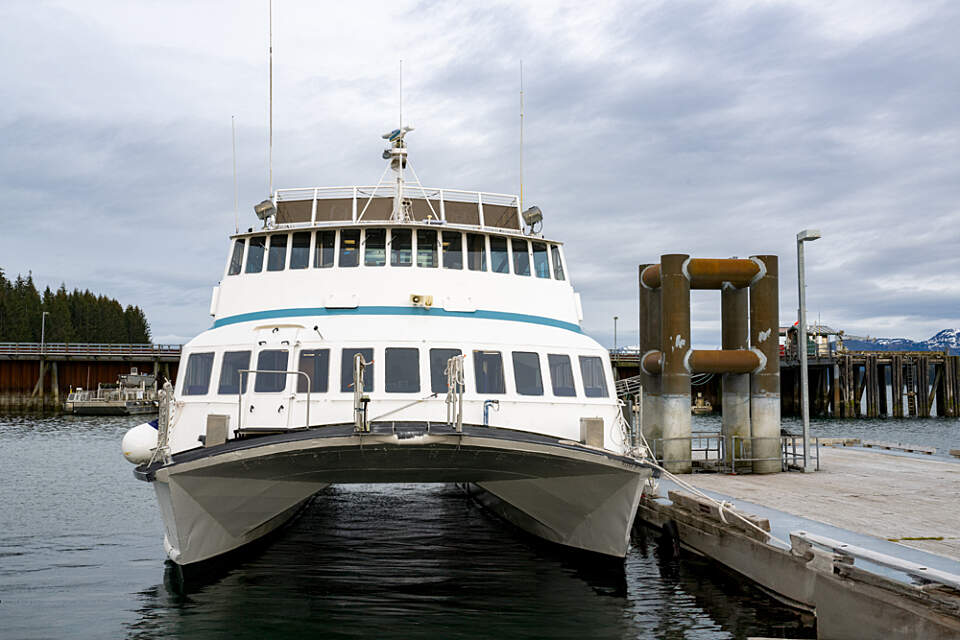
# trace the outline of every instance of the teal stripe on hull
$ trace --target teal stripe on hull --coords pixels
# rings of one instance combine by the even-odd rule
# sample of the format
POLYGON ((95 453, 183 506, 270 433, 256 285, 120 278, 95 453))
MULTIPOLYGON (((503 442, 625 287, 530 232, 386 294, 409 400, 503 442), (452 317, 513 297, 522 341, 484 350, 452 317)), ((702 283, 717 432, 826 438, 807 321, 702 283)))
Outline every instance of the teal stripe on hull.
POLYGON ((579 333, 584 333, 578 325, 546 317, 506 312, 480 310, 472 312, 449 311, 438 308, 387 306, 367 306, 363 307, 338 309, 320 308, 303 308, 268 310, 235 315, 216 320, 211 328, 217 328, 232 324, 261 320, 310 316, 413 316, 443 318, 467 318, 512 321, 555 327, 579 333))

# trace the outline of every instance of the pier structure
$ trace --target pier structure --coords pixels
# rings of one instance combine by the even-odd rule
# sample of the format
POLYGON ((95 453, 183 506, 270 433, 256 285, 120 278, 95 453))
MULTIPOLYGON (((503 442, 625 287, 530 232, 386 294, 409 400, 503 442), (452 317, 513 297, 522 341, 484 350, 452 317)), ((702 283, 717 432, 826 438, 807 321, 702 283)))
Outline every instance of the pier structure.
POLYGON ((659 264, 640 265, 640 385, 642 389, 641 431, 667 469, 676 473, 688 473, 692 468, 691 421, 691 374, 709 373, 722 375, 725 383, 723 434, 726 455, 752 462, 753 473, 773 473, 781 471, 778 330, 778 261, 775 255, 754 256, 749 259, 697 259, 684 254, 662 255, 659 264), (690 294, 691 289, 720 290, 723 301, 722 319, 724 336, 723 349, 714 351, 691 349, 690 294))

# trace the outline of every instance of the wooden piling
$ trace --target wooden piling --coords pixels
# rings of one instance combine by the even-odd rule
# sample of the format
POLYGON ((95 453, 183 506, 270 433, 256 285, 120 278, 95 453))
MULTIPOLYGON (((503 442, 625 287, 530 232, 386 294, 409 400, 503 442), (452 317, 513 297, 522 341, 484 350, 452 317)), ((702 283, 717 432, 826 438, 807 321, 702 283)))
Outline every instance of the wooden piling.
POLYGON ((887 365, 878 365, 877 389, 879 413, 881 417, 888 417, 889 413, 887 394, 887 365))
POLYGON ((903 360, 901 355, 893 355, 891 369, 891 386, 893 410, 893 416, 899 418, 903 417, 903 360))
POLYGON ((930 388, 929 379, 929 358, 921 355, 918 359, 917 374, 917 387, 918 417, 930 418, 931 410, 929 392, 930 388))
POLYGON ((831 417, 838 418, 843 416, 843 409, 841 400, 840 369, 839 363, 835 362, 832 368, 832 394, 831 417))

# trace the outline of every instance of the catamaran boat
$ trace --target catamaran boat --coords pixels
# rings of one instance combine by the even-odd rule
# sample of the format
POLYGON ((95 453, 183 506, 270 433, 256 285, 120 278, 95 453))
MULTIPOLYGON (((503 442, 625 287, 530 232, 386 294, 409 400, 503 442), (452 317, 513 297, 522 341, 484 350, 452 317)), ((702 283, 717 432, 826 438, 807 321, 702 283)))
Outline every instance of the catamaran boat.
POLYGON ((164 524, 166 554, 180 566, 204 561, 252 542, 284 524, 319 491, 334 483, 457 483, 485 506, 522 529, 561 545, 621 558, 627 553, 630 529, 645 485, 653 470, 642 447, 633 446, 617 399, 608 352, 583 332, 580 297, 572 287, 562 244, 542 236, 542 214, 536 206, 523 211, 517 196, 422 187, 408 162, 407 127, 385 135, 387 168, 378 186, 278 190, 255 209, 264 226, 233 235, 222 278, 211 299, 212 327, 184 345, 177 383, 164 389, 158 428, 142 424, 124 436, 123 453, 137 465, 134 476, 154 486, 164 524))

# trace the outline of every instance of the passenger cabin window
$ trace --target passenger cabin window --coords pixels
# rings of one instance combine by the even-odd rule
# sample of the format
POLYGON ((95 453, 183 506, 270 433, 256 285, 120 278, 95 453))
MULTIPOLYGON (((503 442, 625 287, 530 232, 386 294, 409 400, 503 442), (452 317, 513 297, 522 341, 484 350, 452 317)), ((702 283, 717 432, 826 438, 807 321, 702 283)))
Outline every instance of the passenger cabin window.
POLYGON ((247 253, 246 273, 259 273, 262 271, 266 242, 266 236, 250 237, 249 246, 247 253))
POLYGON ((222 360, 218 392, 220 394, 231 394, 246 393, 248 374, 240 374, 241 370, 248 370, 250 361, 251 351, 241 351, 225 352, 222 360))
POLYGON ((339 267, 356 267, 359 263, 359 249, 360 229, 344 229, 340 231, 340 248, 339 267))
POLYGON ((559 281, 565 280, 564 270, 562 265, 559 247, 554 245, 550 246, 553 264, 554 278, 559 281))
POLYGON ((533 352, 512 352, 514 370, 514 374, 517 393, 521 395, 528 395, 539 396, 543 395, 543 386, 538 354, 533 352))
POLYGON ((600 357, 590 356, 581 356, 579 357, 585 395, 588 397, 608 397, 607 386, 602 361, 600 357))
POLYGON ((436 393, 446 393, 447 389, 447 375, 446 371, 450 358, 462 355, 461 349, 433 348, 430 352, 431 392, 436 393))
MULTIPOLYGON (((310 393, 323 392, 328 391, 329 361, 330 349, 318 349, 316 350, 304 350, 300 351, 298 371, 305 373, 310 379, 310 393)), ((297 393, 306 393, 308 385, 307 379, 303 376, 298 376, 297 393)))
POLYGON ((480 234, 467 234, 467 251, 468 269, 476 271, 486 271, 486 263, 485 236, 480 234))
POLYGON ((364 265, 374 267, 386 265, 386 229, 367 229, 365 233, 365 246, 364 265))
POLYGON ((507 248, 507 239, 499 236, 490 236, 490 244, 491 266, 493 272, 500 273, 509 273, 509 260, 507 248))
POLYGON ((316 232, 316 242, 314 256, 314 268, 328 268, 333 267, 334 263, 336 230, 324 230, 316 232))
POLYGON ((551 381, 554 396, 563 397, 572 397, 576 396, 576 391, 573 376, 572 368, 570 359, 568 355, 553 354, 549 354, 548 359, 551 381))
POLYGON ((530 276, 530 263, 528 249, 528 244, 526 240, 518 239, 513 239, 512 244, 514 268, 514 273, 518 275, 530 276))
POLYGON ((308 232, 293 233, 291 246, 290 269, 304 269, 309 266, 310 258, 310 248, 311 234, 308 232))
POLYGON ((406 267, 412 265, 412 233, 410 229, 393 229, 391 232, 391 266, 399 266, 406 267))
POLYGON ((407 393, 420 392, 419 350, 415 348, 386 348, 385 353, 385 388, 386 392, 407 393))
POLYGON ((501 353, 496 351, 486 351, 474 350, 474 357, 475 381, 477 393, 486 393, 501 394, 505 393, 505 385, 502 358, 501 353))
POLYGON ((270 237, 270 242, 267 271, 279 271, 284 270, 286 262, 287 238, 287 234, 275 234, 270 237))
MULTIPOLYGON (((258 354, 257 371, 279 371, 286 372, 288 363, 288 350, 263 350, 258 354)), ((282 392, 286 387, 287 373, 255 373, 255 391, 261 393, 282 392)))
POLYGON ((234 245, 229 268, 228 275, 234 275, 239 274, 242 268, 242 264, 245 241, 241 239, 236 239, 234 245))
POLYGON ((434 268, 438 266, 437 232, 433 230, 417 230, 417 266, 420 267, 434 268))
POLYGON ((458 232, 443 231, 442 233, 443 253, 443 267, 449 269, 463 269, 463 263, 462 234, 458 232))
POLYGON ((546 243, 532 242, 534 271, 536 277, 550 279, 550 268, 547 247, 546 243))
POLYGON ((214 356, 212 352, 194 353, 189 356, 182 391, 182 395, 206 395, 208 391, 214 356))
POLYGON ((374 388, 373 348, 346 348, 342 350, 341 363, 341 392, 353 392, 353 378, 354 356, 358 353, 362 355, 364 361, 372 363, 364 369, 364 392, 372 392, 374 388))

